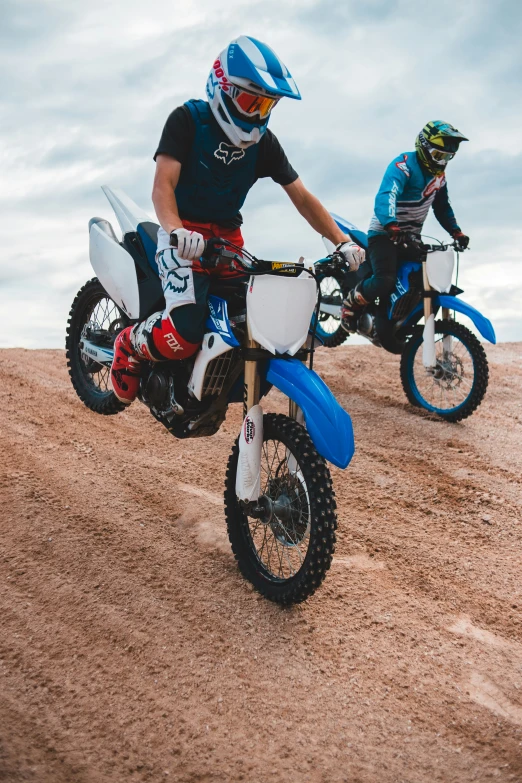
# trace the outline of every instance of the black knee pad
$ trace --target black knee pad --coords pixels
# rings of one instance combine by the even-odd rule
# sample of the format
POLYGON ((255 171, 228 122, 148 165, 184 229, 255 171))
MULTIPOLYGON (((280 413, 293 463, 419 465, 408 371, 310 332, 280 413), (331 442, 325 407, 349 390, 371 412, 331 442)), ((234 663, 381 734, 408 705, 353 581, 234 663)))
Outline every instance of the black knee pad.
POLYGON ((171 310, 170 317, 174 327, 181 337, 188 342, 195 344, 202 341, 205 330, 205 325, 208 313, 206 301, 189 304, 171 310))
POLYGON ((391 294, 395 287, 396 283, 396 276, 378 276, 375 281, 376 296, 379 296, 380 298, 385 297, 391 294))

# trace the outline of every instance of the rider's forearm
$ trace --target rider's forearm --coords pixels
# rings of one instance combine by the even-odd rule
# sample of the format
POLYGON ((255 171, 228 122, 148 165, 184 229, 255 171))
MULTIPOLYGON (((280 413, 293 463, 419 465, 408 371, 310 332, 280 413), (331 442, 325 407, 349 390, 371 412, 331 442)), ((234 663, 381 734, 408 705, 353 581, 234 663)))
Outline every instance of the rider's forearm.
POLYGON ((169 234, 175 229, 182 227, 182 222, 179 216, 175 195, 171 184, 155 183, 152 194, 152 199, 159 222, 163 229, 169 234))
POLYGON ((331 241, 336 244, 350 240, 339 228, 331 216, 322 204, 313 194, 306 190, 300 181, 284 187, 299 213, 304 217, 314 230, 331 241))

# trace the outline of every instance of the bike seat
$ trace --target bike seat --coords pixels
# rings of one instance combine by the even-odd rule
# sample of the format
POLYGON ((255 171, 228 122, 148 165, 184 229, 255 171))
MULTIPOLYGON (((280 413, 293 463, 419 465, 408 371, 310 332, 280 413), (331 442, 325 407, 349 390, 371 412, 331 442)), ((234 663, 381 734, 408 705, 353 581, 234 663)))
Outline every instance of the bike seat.
POLYGON ((155 261, 155 257, 157 248, 157 236, 159 228, 159 225, 150 221, 138 223, 136 230, 142 241, 149 264, 157 274, 157 269, 155 261))

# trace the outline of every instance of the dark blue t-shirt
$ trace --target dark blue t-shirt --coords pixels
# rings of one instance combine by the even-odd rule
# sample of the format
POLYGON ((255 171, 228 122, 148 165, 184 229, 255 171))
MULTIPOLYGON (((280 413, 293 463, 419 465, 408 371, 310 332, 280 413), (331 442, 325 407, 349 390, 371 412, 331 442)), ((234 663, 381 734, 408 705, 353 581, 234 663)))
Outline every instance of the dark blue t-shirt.
POLYGON ((260 142, 244 150, 234 147, 230 143, 214 117, 207 102, 201 101, 190 101, 191 107, 185 104, 175 109, 169 117, 163 131, 154 159, 159 155, 164 154, 174 158, 182 164, 182 171, 176 192, 180 218, 204 222, 219 222, 222 226, 233 227, 241 225, 242 219, 239 209, 248 191, 258 178, 268 177, 283 186, 293 183, 299 176, 290 164, 276 136, 268 129, 260 142), (200 116, 205 119, 201 128, 200 116))

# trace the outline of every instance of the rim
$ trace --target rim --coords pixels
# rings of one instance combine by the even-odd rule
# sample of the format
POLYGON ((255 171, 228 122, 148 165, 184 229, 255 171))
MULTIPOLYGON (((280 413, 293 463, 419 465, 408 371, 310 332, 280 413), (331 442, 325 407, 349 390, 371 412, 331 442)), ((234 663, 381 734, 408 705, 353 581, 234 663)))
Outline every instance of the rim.
POLYGON ((259 504, 264 506, 265 512, 262 519, 248 518, 249 533, 256 556, 263 569, 273 580, 284 581, 295 576, 304 563, 310 543, 311 516, 309 499, 305 480, 300 466, 285 444, 278 440, 271 439, 263 442, 261 465, 261 495, 259 504))
POLYGON ((422 339, 417 347, 410 369, 410 384, 415 395, 423 407, 438 413, 447 413, 451 411, 455 411, 465 404, 472 392, 474 381, 474 362, 470 350, 461 339, 452 335, 441 334, 435 339, 436 357, 436 367, 434 372, 427 372, 422 362, 422 339))
MULTIPOLYGON (((82 339, 95 337, 96 344, 112 348, 116 336, 123 326, 122 315, 120 310, 110 297, 104 296, 96 299, 87 310, 84 324, 81 334, 82 339)), ((110 368, 99 364, 90 357, 83 353, 80 347, 78 348, 81 370, 88 384, 96 391, 104 394, 112 392, 112 386, 110 382, 110 368)))
POLYGON ((320 282, 321 296, 321 302, 335 305, 339 307, 339 316, 337 317, 320 311, 316 330, 320 336, 330 336, 336 332, 340 327, 340 309, 342 304, 343 298, 341 287, 338 281, 333 277, 326 277, 320 282))

